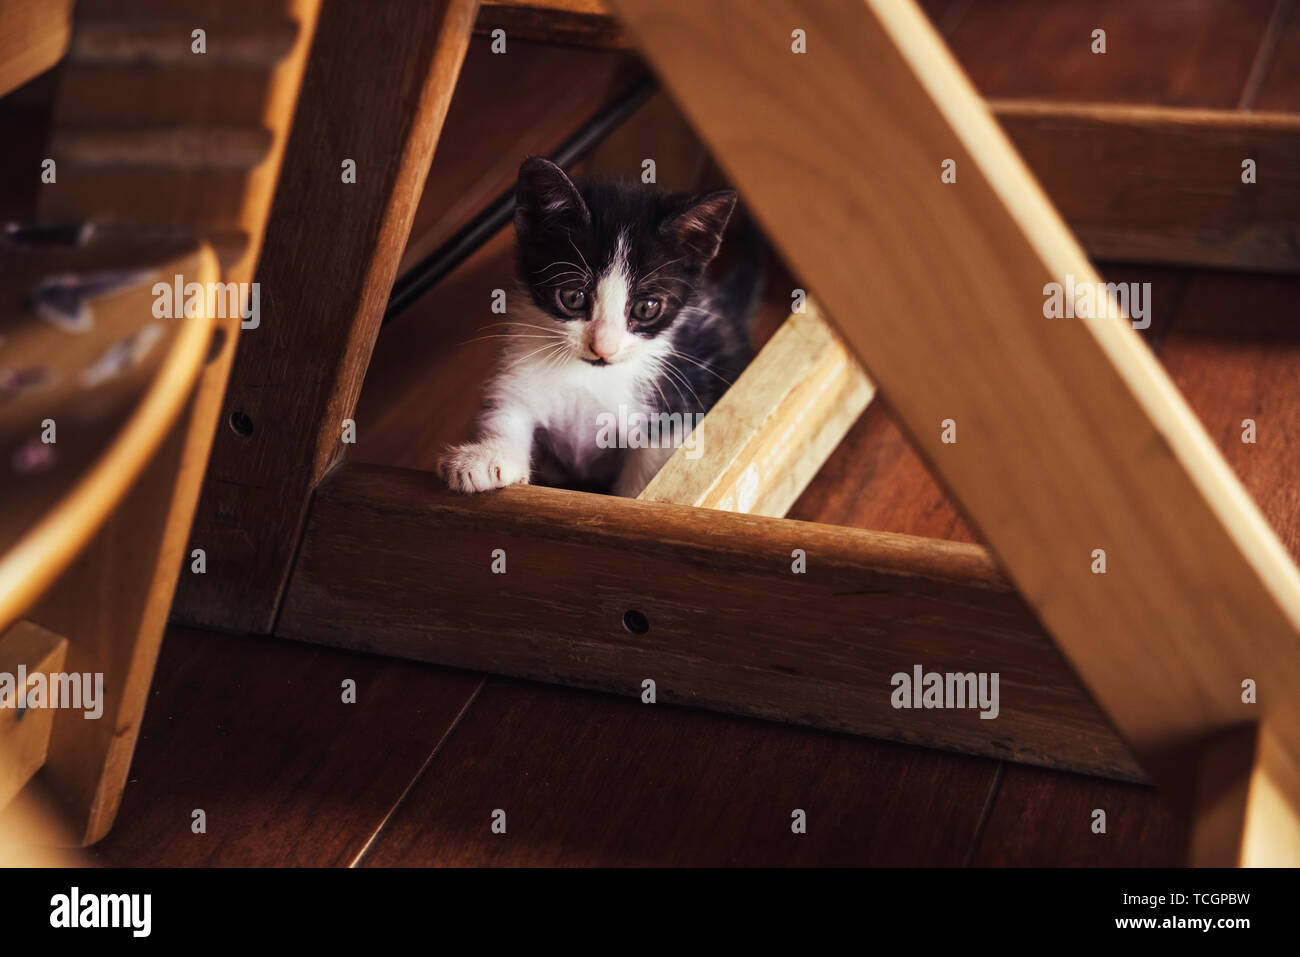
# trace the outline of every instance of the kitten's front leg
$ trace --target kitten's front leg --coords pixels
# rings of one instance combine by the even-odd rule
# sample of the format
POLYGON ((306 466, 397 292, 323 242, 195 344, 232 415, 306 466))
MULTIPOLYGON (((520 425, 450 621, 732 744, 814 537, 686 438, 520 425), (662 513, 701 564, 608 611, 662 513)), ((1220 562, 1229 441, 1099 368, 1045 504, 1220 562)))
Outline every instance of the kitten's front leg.
POLYGON ((631 448, 626 451, 619 476, 613 490, 615 495, 632 498, 636 498, 672 455, 675 450, 672 446, 631 448))
POLYGON ((531 449, 534 424, 531 416, 519 408, 494 408, 487 413, 480 424, 478 440, 449 449, 439 462, 438 472, 453 490, 465 493, 481 492, 514 484, 527 484, 530 476, 531 449))

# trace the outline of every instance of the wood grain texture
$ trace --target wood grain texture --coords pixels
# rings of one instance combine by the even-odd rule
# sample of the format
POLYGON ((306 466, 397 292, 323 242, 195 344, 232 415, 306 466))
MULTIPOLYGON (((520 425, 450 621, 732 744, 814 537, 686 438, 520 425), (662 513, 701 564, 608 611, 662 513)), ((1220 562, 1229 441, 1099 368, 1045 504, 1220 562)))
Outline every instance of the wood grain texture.
POLYGON ((226 418, 238 413, 252 423, 251 435, 219 430, 191 541, 211 554, 208 575, 185 580, 174 611, 176 619, 236 631, 270 632, 312 487, 343 452, 344 420, 351 417, 400 256, 469 39, 476 0, 389 0, 381 4, 324 3, 285 160, 286 173, 268 224, 268 246, 256 276, 265 293, 261 328, 250 331, 234 366, 224 408, 226 418), (356 183, 342 182, 342 160, 356 160, 356 183), (339 102, 353 104, 340 118, 339 102))
MULTIPOLYGON (((1202 274, 1193 279, 1162 353, 1168 370, 1242 482, 1273 525, 1292 556, 1300 556, 1300 499, 1292 479, 1300 459, 1293 437, 1300 428, 1300 403, 1295 383, 1300 380, 1300 332, 1295 325, 1295 298, 1300 292, 1300 281, 1292 278, 1202 274)), ((1244 864, 1283 866, 1300 852, 1300 837, 1277 805, 1281 796, 1300 784, 1300 770, 1278 742, 1274 728, 1237 728, 1212 737, 1202 746, 1191 848, 1192 863, 1221 866, 1244 864)), ((1257 681, 1260 695, 1291 694, 1275 683, 1270 672, 1242 676, 1257 681)))
POLYGON ((874 387, 841 341, 821 317, 814 304, 803 314, 792 314, 692 433, 692 447, 680 447, 639 496, 643 500, 688 505, 776 517, 783 517, 873 397, 874 387))
POLYGON ((20 666, 28 678, 38 674, 45 675, 46 688, 51 687, 49 675, 63 670, 67 644, 65 639, 30 622, 19 621, 0 636, 0 674, 16 684, 13 688, 0 690, 0 809, 4 808, 22 789, 35 772, 45 763, 54 714, 54 703, 48 699, 42 708, 27 708, 27 687, 16 687, 20 666))
POLYGON ((1105 259, 1289 271, 1300 270, 1300 117, 1281 113, 1244 113, 1225 110, 1056 104, 1043 101, 993 101, 989 107, 1089 256, 1105 259), (1242 163, 1253 158, 1258 182, 1242 183, 1242 163))
POLYGON ((5 459, 0 482, 0 629, 15 621, 67 567, 118 506, 184 415, 213 337, 214 323, 203 316, 155 320, 153 282, 159 276, 185 275, 186 281, 211 282, 219 278, 215 258, 207 247, 156 239, 132 230, 110 228, 77 249, 7 244, 0 252, 0 332, 6 346, 0 368, 6 383, 0 401, 0 439, 5 459), (110 273, 121 277, 116 288, 85 291, 85 327, 72 332, 43 317, 32 303, 36 288, 50 276, 75 276, 85 281, 110 273))
MULTIPOLYGON (((887 398, 878 395, 792 508, 788 516, 802 520, 964 542, 977 541, 959 509, 935 473, 900 430, 887 398)), ((1169 329, 1183 297, 1189 272, 1161 267, 1105 264, 1102 270, 1107 281, 1126 283, 1150 283, 1151 325, 1141 332, 1145 341, 1157 350, 1169 329)), ((1221 303, 1219 315, 1237 315, 1226 301, 1221 303)), ((1239 288, 1249 290, 1255 280, 1242 278, 1239 288)), ((1278 515, 1266 512, 1277 528, 1278 515)), ((1275 322, 1284 321, 1274 312, 1275 322)), ((1257 279, 1261 282, 1286 281, 1257 279)))
MULTIPOLYGON (((1150 354, 1125 321, 1044 321, 1044 281, 1096 282, 1095 273, 934 33, 913 5, 875 4, 759 17, 731 3, 726 31, 696 9, 662 10, 640 0, 618 0, 617 10, 780 247, 812 287, 903 420, 971 514, 1036 612, 1154 774, 1170 784, 1182 780, 1185 767, 1162 763, 1195 736, 1243 720, 1237 677, 1263 666, 1300 682, 1294 649, 1300 624, 1300 574, 1150 354), (819 63, 791 93, 772 63, 791 56, 786 26, 798 13, 807 23, 819 63), (939 180, 939 163, 952 156, 965 178, 955 190, 939 180), (948 416, 966 425, 956 445, 941 444, 939 423, 948 416), (1107 575, 1092 574, 1090 552, 1104 545, 1109 555, 1107 575), (874 229, 865 231, 849 210, 873 210, 874 229), (1010 358, 1013 373, 990 380, 987 372, 1010 358), (861 308, 864 279, 876 291, 870 311, 861 308), (890 150, 866 149, 883 138, 890 150)), ((1300 753, 1300 702, 1273 701, 1260 709, 1285 737, 1285 746, 1300 753)))
POLYGON ((993 774, 993 762, 911 750, 875 742, 585 693, 492 680, 361 863, 365 866, 959 866, 971 842, 993 774), (491 833, 492 815, 497 808, 506 812, 506 834, 491 833), (792 811, 806 812, 807 833, 792 833, 792 811))
POLYGON ((0 97, 8 93, 54 65, 66 50, 71 30, 71 13, 73 0, 0 0, 0 97))
POLYGON ((1063 100, 1232 109, 1236 107, 1272 13, 1276 0, 1172 0, 1166 3, 1132 3, 1127 0, 1054 0, 1048 7, 1035 0, 996 0, 969 4, 957 24, 946 33, 946 41, 974 85, 985 97, 1027 97, 1063 100), (1093 29, 1105 29, 1107 45, 1105 54, 1092 53, 1093 29))
POLYGON ((1288 9, 1281 11, 1280 34, 1268 62, 1262 65, 1262 78, 1258 96, 1248 106, 1255 109, 1281 111, 1294 111, 1300 108, 1300 21, 1300 11, 1294 3, 1288 0, 1288 9))
MULTIPOLYGON (((16 798, 0 809, 0 867, 84 867, 88 865, 87 855, 82 849, 69 846, 77 840, 77 831, 61 813, 51 795, 40 786, 39 778, 32 781, 16 798)), ((0 750, 0 776, 5 776, 4 766, 8 760, 8 754, 0 750)))
POLYGON ((602 0, 484 0, 475 29, 477 33, 488 34, 497 29, 505 30, 508 39, 517 37, 551 43, 621 49, 630 47, 627 37, 602 0))
POLYGON ((476 675, 284 642, 171 629, 165 641, 118 824, 94 850, 96 863, 112 866, 346 866, 358 856, 479 688, 476 675), (206 811, 207 833, 195 835, 191 828, 195 808, 206 811), (343 703, 343 682, 356 682, 356 704, 343 703))
POLYGON ((970 864, 976 867, 1181 867, 1185 862, 1185 834, 1177 816, 1155 790, 1100 779, 1008 764, 970 864), (1093 832, 1096 810, 1105 812, 1105 833, 1093 832))
POLYGON ((1290 554, 1300 560, 1300 493, 1293 478, 1300 467, 1300 448, 1294 439, 1300 432, 1300 332, 1295 321, 1295 297, 1300 294, 1300 280, 1292 278, 1203 274, 1190 282, 1184 305, 1160 353, 1169 374, 1230 465, 1277 532, 1290 554), (1246 419, 1255 422, 1254 442, 1247 442, 1246 419))
POLYGON ((276 634, 288 637, 480 670, 635 695, 644 676, 656 675, 660 699, 915 743, 1135 779, 1136 768, 982 548, 529 486, 476 496, 455 495, 430 473, 347 464, 334 471, 318 490, 276 634), (973 710, 894 709, 892 676, 918 665, 935 672, 998 671, 1002 692, 999 718, 981 720, 973 710), (627 610, 638 610, 649 619, 649 634, 635 638, 623 625, 627 610), (795 548, 807 553, 807 574, 792 571, 795 548), (504 549, 508 572, 493 574, 494 549, 504 549))
POLYGON ((46 221, 80 219, 141 224, 207 239, 219 254, 226 279, 249 282, 260 250, 262 231, 275 187, 305 58, 311 42, 319 0, 281 0, 259 4, 190 0, 182 10, 148 0, 84 0, 78 3, 70 52, 61 74, 55 124, 48 155, 58 163, 58 180, 41 188, 39 215, 46 221), (191 32, 200 26, 206 31, 207 53, 192 53, 191 32))
MULTIPOLYGON (((90 844, 101 837, 112 823, 126 778, 152 672, 186 545, 240 319, 237 315, 221 320, 190 316, 179 322, 179 336, 196 338, 194 362, 183 388, 174 384, 186 414, 169 420, 155 454, 105 522, 77 522, 78 534, 94 536, 30 612, 30 618, 69 639, 69 670, 103 674, 106 701, 102 719, 89 722, 71 711, 56 714, 47 763, 28 789, 51 793, 65 816, 74 841, 90 844)), ((265 126, 266 155, 259 164, 239 170, 221 187, 244 236, 240 257, 228 265, 226 279, 248 281, 256 255, 317 6, 315 0, 290 0, 276 9, 295 23, 294 47, 274 65, 265 64, 251 85, 224 89, 219 74, 191 61, 194 82, 172 84, 169 71, 138 67, 150 76, 135 86, 136 96, 123 105, 109 84, 88 89, 64 84, 54 118, 54 140, 85 128, 84 115, 113 114, 106 128, 137 132, 155 122, 165 127, 166 105, 185 95, 188 121, 195 130, 211 129, 212 116, 203 106, 228 96, 238 103, 239 128, 265 126)), ((202 235, 215 224, 183 208, 151 221, 145 200, 154 191, 196 193, 193 164, 186 155, 179 166, 160 156, 156 178, 140 178, 134 165, 108 166, 102 181, 87 164, 64 164, 57 183, 42 191, 38 216, 49 219, 97 217, 111 223, 126 219, 151 227, 154 240, 192 230, 202 235)), ((82 0, 77 9, 78 26, 104 21, 152 21, 165 12, 152 0, 106 4, 98 0, 82 0)), ((179 270, 186 281, 212 282, 219 278, 215 256, 204 246, 202 262, 179 270)), ((192 15, 251 12, 249 4, 197 2, 189 11, 192 15)), ((63 76, 79 75, 74 63, 63 76)))

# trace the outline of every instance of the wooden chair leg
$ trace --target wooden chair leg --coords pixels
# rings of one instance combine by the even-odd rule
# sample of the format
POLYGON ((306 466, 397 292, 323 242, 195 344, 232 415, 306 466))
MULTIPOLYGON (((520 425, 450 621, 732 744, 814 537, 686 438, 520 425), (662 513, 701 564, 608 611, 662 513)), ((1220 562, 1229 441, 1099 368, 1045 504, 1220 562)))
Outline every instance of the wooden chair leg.
POLYGON ((1300 792, 1300 766, 1269 726, 1247 725, 1216 734, 1202 747, 1191 809, 1189 863, 1195 866, 1220 867, 1254 866, 1273 867, 1293 866, 1300 857, 1300 817, 1287 797, 1300 792))
POLYGON ((207 575, 183 579, 173 615, 179 620, 232 631, 270 633, 313 488, 346 448, 346 434, 402 251, 474 24, 477 0, 393 0, 361 4, 340 0, 323 5, 268 230, 267 247, 256 276, 264 292, 261 327, 245 333, 231 376, 223 417, 237 417, 242 431, 224 428, 218 433, 191 540, 211 557, 207 575))

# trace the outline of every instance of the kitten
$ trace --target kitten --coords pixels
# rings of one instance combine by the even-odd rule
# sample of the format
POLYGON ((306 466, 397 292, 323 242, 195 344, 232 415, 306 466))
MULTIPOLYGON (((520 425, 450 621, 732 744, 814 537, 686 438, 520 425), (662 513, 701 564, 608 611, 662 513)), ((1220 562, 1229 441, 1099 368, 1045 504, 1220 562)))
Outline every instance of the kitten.
POLYGON ((637 496, 702 414, 708 411, 753 356, 746 327, 763 279, 759 252, 742 259, 725 284, 712 283, 703 272, 716 255, 737 199, 734 190, 719 190, 696 196, 599 181, 573 181, 552 162, 534 156, 521 164, 516 193, 517 276, 523 288, 512 297, 502 364, 488 387, 475 441, 447 451, 438 471, 455 491, 476 492, 529 481, 637 496), (661 431, 655 448, 642 436, 610 442, 609 417, 687 412, 686 428, 661 431))

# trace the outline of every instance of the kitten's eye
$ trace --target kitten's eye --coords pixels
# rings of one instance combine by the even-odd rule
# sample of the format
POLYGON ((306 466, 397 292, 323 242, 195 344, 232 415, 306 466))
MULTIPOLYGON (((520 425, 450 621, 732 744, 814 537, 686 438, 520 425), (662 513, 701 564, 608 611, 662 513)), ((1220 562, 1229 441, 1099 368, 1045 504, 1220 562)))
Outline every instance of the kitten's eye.
POLYGON ((561 308, 571 313, 575 313, 583 309, 586 303, 586 292, 579 288, 569 288, 560 290, 557 297, 561 308))
POLYGON ((662 311, 662 301, 655 298, 644 298, 635 303, 632 310, 633 318, 639 321, 651 321, 658 317, 662 311))

